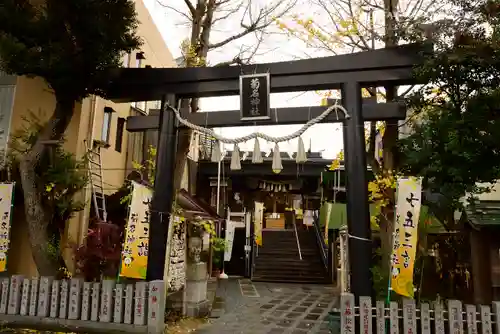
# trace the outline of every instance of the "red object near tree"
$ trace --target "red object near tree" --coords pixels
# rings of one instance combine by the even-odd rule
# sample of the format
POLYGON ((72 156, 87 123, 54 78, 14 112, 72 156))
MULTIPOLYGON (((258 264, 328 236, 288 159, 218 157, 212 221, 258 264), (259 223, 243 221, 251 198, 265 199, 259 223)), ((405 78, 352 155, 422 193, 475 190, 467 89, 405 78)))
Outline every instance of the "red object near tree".
POLYGON ((121 255, 123 231, 120 227, 109 222, 97 222, 92 224, 85 241, 84 245, 77 248, 75 253, 77 266, 77 273, 81 275, 88 281, 95 281, 100 280, 104 277, 116 277, 118 273, 121 255))

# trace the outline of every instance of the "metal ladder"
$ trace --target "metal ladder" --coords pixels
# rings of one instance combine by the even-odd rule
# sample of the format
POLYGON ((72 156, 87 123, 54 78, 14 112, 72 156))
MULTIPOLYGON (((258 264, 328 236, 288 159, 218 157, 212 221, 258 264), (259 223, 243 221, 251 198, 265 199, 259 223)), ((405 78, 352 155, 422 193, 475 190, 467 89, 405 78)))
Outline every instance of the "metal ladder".
POLYGON ((99 145, 96 145, 92 148, 87 145, 87 154, 89 174, 89 180, 92 192, 92 197, 94 205, 96 216, 100 221, 107 222, 107 217, 106 202, 104 194, 104 190, 102 172, 102 165, 101 158, 100 149, 99 145))

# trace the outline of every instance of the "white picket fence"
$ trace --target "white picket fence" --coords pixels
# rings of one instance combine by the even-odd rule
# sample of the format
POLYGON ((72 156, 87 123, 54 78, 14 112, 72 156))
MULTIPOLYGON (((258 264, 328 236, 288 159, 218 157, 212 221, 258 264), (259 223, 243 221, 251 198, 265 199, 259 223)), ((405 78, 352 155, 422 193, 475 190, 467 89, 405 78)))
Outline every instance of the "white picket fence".
POLYGON ((413 299, 403 299, 402 307, 396 302, 391 302, 387 308, 383 301, 377 301, 374 308, 370 297, 360 297, 359 302, 360 306, 356 306, 354 295, 349 293, 341 293, 340 319, 341 333, 384 334, 388 333, 393 334, 405 333, 412 334, 420 333, 425 334, 465 334, 479 334, 500 334, 500 302, 493 302, 492 307, 485 305, 463 305, 459 300, 449 300, 445 303, 435 302, 431 305, 427 303, 421 303, 418 309, 413 299), (386 333, 386 324, 388 328, 386 333))
POLYGON ((115 331, 137 333, 163 333, 164 329, 165 294, 165 281, 139 282, 132 284, 118 284, 113 280, 104 280, 100 282, 85 282, 81 279, 55 280, 50 277, 33 278, 29 279, 19 275, 8 278, 0 278, 0 325, 5 326, 32 328, 42 328, 56 330, 63 328, 67 330, 77 331, 108 332, 115 331))

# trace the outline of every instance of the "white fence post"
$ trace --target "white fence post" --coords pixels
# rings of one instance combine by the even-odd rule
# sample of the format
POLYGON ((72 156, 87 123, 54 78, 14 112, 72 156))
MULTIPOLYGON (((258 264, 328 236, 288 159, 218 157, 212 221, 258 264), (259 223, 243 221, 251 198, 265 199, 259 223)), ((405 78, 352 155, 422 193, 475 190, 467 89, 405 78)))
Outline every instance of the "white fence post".
POLYGON ((438 301, 437 300, 434 304, 434 316, 435 330, 435 334, 445 334, 444 313, 443 305, 438 301))
POLYGON ((422 334, 429 334, 431 333, 430 312, 430 307, 428 303, 422 303, 420 307, 420 316, 421 330, 422 334))
POLYGON ((50 309, 50 290, 51 292, 53 277, 41 277, 38 298, 38 303, 37 316, 42 317, 48 317, 50 309))
POLYGON ((416 307, 415 302, 413 299, 409 299, 405 298, 404 300, 403 298, 403 328, 405 333, 416 333, 417 329, 416 312, 416 307))
POLYGON ((89 320, 91 307, 92 283, 88 282, 84 282, 83 285, 82 297, 81 310, 81 320, 89 320))
POLYGON ((376 314, 377 322, 376 320, 377 326, 377 334, 386 334, 386 328, 385 313, 386 315, 385 309, 385 305, 384 301, 377 301, 376 304, 376 314))
POLYGON ((66 319, 68 315, 68 311, 69 291, 69 284, 68 280, 62 280, 61 283, 60 291, 59 318, 66 319))
POLYGON ((9 287, 10 282, 9 278, 5 278, 1 280, 0 303, 0 314, 6 314, 7 312, 8 303, 9 287))
POLYGON ((11 277, 11 279, 9 293, 9 300, 7 313, 11 315, 18 314, 19 314, 20 309, 21 293, 21 289, 24 278, 22 275, 15 275, 11 277))
POLYGON ((469 334, 477 334, 477 319, 476 312, 477 314, 477 309, 475 305, 467 305, 465 306, 466 312, 467 332, 469 334))
POLYGON ((26 279, 23 279, 22 289, 21 298, 21 302, 20 307, 19 314, 24 316, 28 315, 29 309, 30 286, 31 281, 29 279, 25 278, 26 279))
POLYGON ((39 280, 38 278, 34 278, 32 279, 31 280, 30 294, 29 309, 29 316, 36 316, 37 314, 38 298, 39 284, 39 280))
POLYGON ((481 305, 480 306, 480 314, 481 320, 482 334, 492 334, 492 327, 491 310, 489 306, 481 305))
POLYGON ((166 291, 165 281, 161 280, 157 280, 149 282, 149 286, 148 307, 147 306, 148 312, 148 328, 151 333, 163 333, 165 325, 164 322, 166 291))
POLYGON ((500 302, 496 301, 492 303, 493 309, 494 318, 495 322, 495 333, 500 333, 500 302))
POLYGON ((55 280, 53 281, 52 281, 50 297, 50 317, 53 318, 58 318, 59 308, 60 284, 60 280, 55 280))
POLYGON ((355 332, 355 302, 354 295, 350 293, 342 293, 341 296, 341 334, 347 334, 355 332))
POLYGON ((448 314, 449 334, 463 334, 463 324, 462 307, 462 303, 457 300, 448 300, 448 314))
POLYGON ((399 307, 397 303, 395 302, 390 302, 389 308, 391 309, 389 310, 390 316, 390 325, 389 323, 390 329, 390 334, 399 334, 399 307))
POLYGON ((360 306, 359 310, 360 318, 359 325, 360 329, 360 333, 372 333, 372 311, 371 298, 369 297, 361 297, 359 298, 360 302, 360 306))

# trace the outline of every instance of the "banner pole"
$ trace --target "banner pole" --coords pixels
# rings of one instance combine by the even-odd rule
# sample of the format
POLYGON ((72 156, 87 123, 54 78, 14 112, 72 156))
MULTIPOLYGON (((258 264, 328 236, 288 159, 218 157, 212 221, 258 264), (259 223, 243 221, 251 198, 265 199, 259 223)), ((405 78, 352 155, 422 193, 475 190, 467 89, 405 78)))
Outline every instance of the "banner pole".
MULTIPOLYGON (((392 244, 393 246, 391 251, 391 255, 389 259, 389 273, 388 278, 387 291, 386 306, 388 307, 390 306, 392 286, 393 257, 393 253, 395 252, 395 233, 397 226, 397 219, 394 219, 393 225, 392 236, 392 244)), ((399 186, 398 178, 397 180, 396 178, 395 202, 394 213, 395 213, 394 218, 398 218, 396 216, 397 209, 396 211, 399 186)), ((386 319, 386 333, 390 332, 389 331, 389 319, 386 319)))

